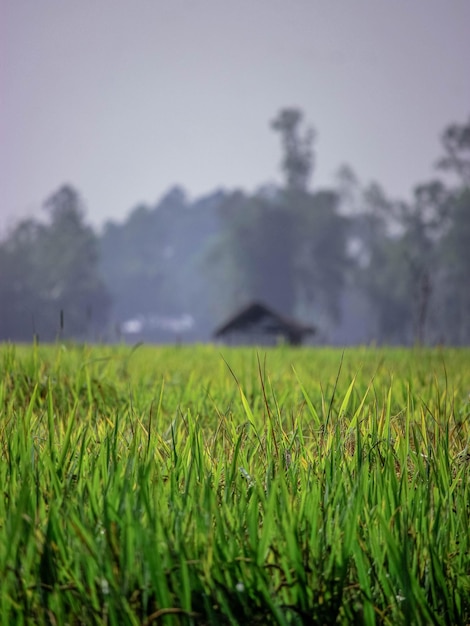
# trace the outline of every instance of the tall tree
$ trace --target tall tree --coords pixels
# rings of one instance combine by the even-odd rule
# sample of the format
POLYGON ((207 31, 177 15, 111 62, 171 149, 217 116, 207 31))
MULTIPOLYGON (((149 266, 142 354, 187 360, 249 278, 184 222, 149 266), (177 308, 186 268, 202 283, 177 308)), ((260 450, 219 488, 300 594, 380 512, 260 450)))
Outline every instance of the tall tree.
MULTIPOLYGON (((468 177, 470 170, 470 124, 448 126, 442 137, 443 156, 437 164, 440 168, 454 175, 452 187, 437 179, 416 186, 411 201, 397 202, 388 200, 376 185, 363 192, 362 208, 353 218, 357 267, 356 282, 365 292, 375 319, 369 326, 375 328, 378 340, 405 343, 420 343, 441 340, 459 344, 469 339, 470 300, 467 296, 470 277, 470 262, 466 240, 470 224, 468 177)), ((342 181, 351 185, 351 176, 343 177, 342 181)))
POLYGON ((280 312, 289 315, 300 315, 312 320, 321 321, 330 331, 340 312, 339 302, 346 266, 346 238, 347 220, 338 214, 338 195, 333 190, 312 193, 307 189, 313 166, 313 130, 302 131, 303 113, 297 109, 282 109, 270 126, 281 135, 283 152, 282 165, 286 178, 284 188, 262 188, 252 196, 238 191, 225 198, 219 209, 222 232, 216 244, 212 246, 211 258, 217 258, 217 268, 225 267, 224 278, 219 284, 222 292, 231 294, 226 300, 226 315, 238 305, 249 300, 261 300, 280 312))
POLYGON ((0 247, 1 266, 0 289, 2 293, 2 308, 0 316, 0 336, 4 339, 30 339, 33 331, 46 340, 53 340, 59 333, 78 338, 92 338, 105 327, 110 303, 105 285, 99 274, 97 239, 92 229, 84 222, 84 207, 78 194, 71 186, 63 186, 44 203, 48 218, 46 223, 32 220, 21 222, 0 247))
POLYGON ((93 331, 97 332, 105 326, 109 310, 110 301, 108 293, 99 271, 99 254, 97 238, 92 228, 85 222, 85 209, 79 193, 72 186, 64 185, 46 200, 44 207, 49 217, 49 224, 41 229, 38 244, 38 265, 42 268, 43 278, 40 283, 43 296, 48 301, 52 316, 62 310, 65 317, 65 334, 77 337, 84 337, 93 331))
POLYGON ((350 170, 343 170, 338 182, 342 201, 348 205, 345 210, 349 217, 348 245, 351 261, 349 272, 349 291, 360 311, 356 324, 361 327, 362 336, 358 340, 394 343, 403 343, 409 341, 411 336, 411 301, 407 296, 409 285, 407 266, 404 259, 404 246, 401 239, 402 231, 398 232, 396 224, 397 203, 389 198, 379 184, 374 182, 364 187, 350 170))
POLYGON ((452 217, 449 229, 441 240, 439 248, 441 265, 440 271, 439 292, 438 292, 441 315, 440 319, 445 320, 445 324, 440 328, 438 338, 456 345, 470 345, 470 339, 470 213, 470 189, 466 187, 454 194, 452 204, 452 217))
POLYGON ((310 127, 302 132, 301 128, 303 119, 303 115, 302 111, 296 108, 286 108, 281 110, 271 124, 272 128, 281 135, 281 139, 283 151, 283 156, 281 166, 284 172, 286 188, 297 191, 306 191, 312 173, 314 162, 314 155, 312 146, 314 138, 314 131, 310 127))
POLYGON ((454 123, 448 126, 442 136, 443 155, 438 162, 437 167, 455 176, 453 182, 448 192, 447 210, 446 214, 448 226, 439 243, 440 262, 438 302, 445 324, 440 329, 439 335, 442 340, 461 345, 470 343, 470 230, 470 118, 463 124, 454 123))
POLYGON ((465 187, 470 187, 470 117, 466 123, 460 124, 455 123, 448 126, 442 134, 441 142, 445 154, 438 160, 437 166, 443 170, 456 174, 459 179, 461 184, 465 187))
POLYGON ((18 341, 32 338, 33 334, 37 332, 37 325, 43 327, 44 304, 37 288, 37 281, 39 277, 38 267, 36 261, 37 243, 40 225, 32 219, 20 222, 0 245, 0 339, 18 341))

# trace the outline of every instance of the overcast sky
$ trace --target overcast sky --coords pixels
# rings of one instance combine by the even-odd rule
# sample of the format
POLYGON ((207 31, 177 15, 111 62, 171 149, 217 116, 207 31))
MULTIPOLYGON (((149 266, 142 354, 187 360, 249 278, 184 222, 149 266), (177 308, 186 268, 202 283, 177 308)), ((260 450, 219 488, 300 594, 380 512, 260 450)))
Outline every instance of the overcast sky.
POLYGON ((252 190, 267 182, 280 182, 280 144, 269 124, 281 107, 298 105, 317 132, 314 187, 330 185, 340 164, 349 163, 363 181, 378 180, 391 196, 407 198, 414 184, 431 178, 439 149, 439 134, 449 122, 466 120, 470 113, 470 0, 129 0, 0 0, 0 227, 3 232, 20 217, 40 214, 42 202, 63 183, 73 184, 85 199, 89 219, 97 226, 107 218, 121 220, 140 202, 152 204, 173 184, 182 184, 192 199, 220 187, 252 190))

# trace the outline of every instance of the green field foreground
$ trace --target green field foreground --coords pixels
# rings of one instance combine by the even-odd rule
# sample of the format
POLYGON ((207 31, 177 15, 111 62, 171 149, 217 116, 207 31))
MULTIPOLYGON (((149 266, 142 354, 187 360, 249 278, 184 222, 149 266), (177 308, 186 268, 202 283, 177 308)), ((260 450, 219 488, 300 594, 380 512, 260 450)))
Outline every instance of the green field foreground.
POLYGON ((170 347, 57 346, 0 346, 0 489, 0 624, 143 624, 470 624, 470 349, 293 349, 240 349, 210 346, 170 347))

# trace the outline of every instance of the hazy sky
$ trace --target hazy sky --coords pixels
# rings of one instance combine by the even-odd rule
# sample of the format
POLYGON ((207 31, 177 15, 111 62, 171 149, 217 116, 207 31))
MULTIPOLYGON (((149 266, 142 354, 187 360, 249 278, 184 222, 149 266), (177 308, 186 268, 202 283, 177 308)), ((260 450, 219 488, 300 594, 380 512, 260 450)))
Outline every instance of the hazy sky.
POLYGON ((139 202, 154 203, 172 184, 181 184, 193 199, 219 187, 252 189, 271 181, 280 181, 279 162, 281 153, 278 137, 268 125, 281 107, 294 105, 303 109, 307 120, 317 131, 315 172, 312 186, 329 185, 341 163, 349 163, 364 182, 376 178, 392 196, 408 197, 413 184, 430 178, 439 150, 439 134, 450 121, 463 122, 470 113, 470 0, 138 0, 0 0, 0 227, 3 231, 20 217, 40 214, 42 202, 65 181, 75 186, 85 199, 89 220, 100 225, 106 218, 121 219, 139 202))

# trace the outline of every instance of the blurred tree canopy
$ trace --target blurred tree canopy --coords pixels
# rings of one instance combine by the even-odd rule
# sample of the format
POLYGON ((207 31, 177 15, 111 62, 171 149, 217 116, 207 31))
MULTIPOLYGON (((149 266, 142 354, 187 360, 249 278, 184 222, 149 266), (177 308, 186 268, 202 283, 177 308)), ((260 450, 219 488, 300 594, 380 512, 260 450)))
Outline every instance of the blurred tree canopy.
POLYGON ((219 190, 190 202, 182 187, 174 187, 153 205, 138 205, 122 223, 108 221, 99 237, 86 223, 83 204, 77 191, 66 185, 45 201, 44 220, 22 220, 0 244, 0 339, 27 340, 35 333, 48 341, 62 335, 83 339, 102 337, 116 339, 115 327, 139 329, 128 339, 205 341, 211 339, 213 329, 235 310, 253 300, 263 301, 281 313, 312 323, 320 329, 315 341, 346 344, 375 342, 394 344, 435 343, 470 344, 470 121, 450 124, 443 133, 435 178, 417 184, 410 199, 391 199, 377 182, 363 184, 349 166, 343 166, 329 189, 310 188, 315 162, 313 130, 305 125, 301 109, 281 109, 269 126, 280 137, 283 185, 264 185, 254 192, 219 190))
POLYGON ((71 186, 64 186, 45 201, 46 222, 30 220, 20 222, 10 235, 0 246, 0 297, 2 304, 0 314, 0 338, 22 341, 31 339, 34 334, 49 342, 59 335, 89 339, 96 338, 106 325, 110 306, 110 299, 105 285, 98 271, 99 242, 91 227, 85 224, 83 204, 77 192, 71 186))
POLYGON ((352 283, 364 296, 369 305, 365 314, 370 315, 368 340, 402 344, 438 342, 460 345, 470 343, 470 255, 468 249, 470 230, 470 120, 465 124, 451 124, 442 135, 443 156, 438 160, 438 168, 451 176, 449 181, 436 178, 428 182, 416 185, 411 201, 391 201, 376 184, 361 189, 352 173, 342 178, 343 196, 353 209, 354 234, 359 243, 356 247, 352 283))

